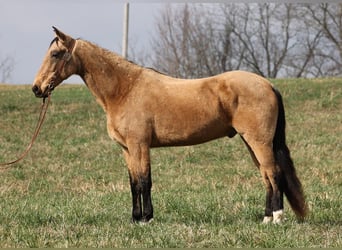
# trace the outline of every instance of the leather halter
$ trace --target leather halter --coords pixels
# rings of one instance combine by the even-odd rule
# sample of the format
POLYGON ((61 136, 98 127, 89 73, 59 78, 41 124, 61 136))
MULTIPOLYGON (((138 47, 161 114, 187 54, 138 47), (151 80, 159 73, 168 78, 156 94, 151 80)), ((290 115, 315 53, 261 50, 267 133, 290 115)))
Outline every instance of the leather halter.
POLYGON ((49 92, 53 91, 54 89, 60 82, 56 81, 57 80, 61 80, 61 78, 60 76, 63 69, 67 62, 72 58, 72 54, 76 44, 76 40, 73 39, 71 44, 69 48, 67 48, 67 51, 65 51, 62 57, 58 62, 56 68, 56 70, 53 75, 48 86, 49 92))

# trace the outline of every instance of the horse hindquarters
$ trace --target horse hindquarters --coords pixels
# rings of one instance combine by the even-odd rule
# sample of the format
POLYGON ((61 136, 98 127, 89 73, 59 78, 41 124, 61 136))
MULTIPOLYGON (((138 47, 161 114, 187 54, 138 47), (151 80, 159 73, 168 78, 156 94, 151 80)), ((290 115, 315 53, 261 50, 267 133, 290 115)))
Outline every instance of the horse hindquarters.
POLYGON ((247 96, 246 93, 250 94, 248 99, 243 99, 239 100, 239 104, 236 109, 232 120, 232 124, 235 129, 241 136, 250 152, 254 162, 260 170, 261 174, 266 190, 266 205, 264 222, 272 221, 277 222, 281 220, 283 208, 283 193, 280 187, 282 182, 282 175, 280 167, 277 165, 273 150, 273 140, 277 125, 278 107, 277 99, 269 85, 262 85, 258 90, 258 92, 254 93, 252 91, 244 90, 244 94, 240 98, 247 96))
POLYGON ((277 112, 276 112, 263 121, 266 125, 268 120, 270 125, 272 124, 272 117, 277 117, 274 130, 274 135, 272 139, 268 136, 270 134, 266 132, 271 130, 272 126, 257 126, 256 130, 251 130, 247 133, 240 134, 248 148, 256 165, 259 167, 266 189, 266 202, 264 222, 266 223, 272 221, 275 223, 280 223, 283 215, 283 194, 284 192, 294 212, 299 218, 303 218, 306 214, 307 209, 304 198, 302 186, 297 176, 292 159, 291 159, 289 150, 286 144, 285 133, 285 113, 281 95, 277 90, 273 89, 275 95, 277 99, 277 112))

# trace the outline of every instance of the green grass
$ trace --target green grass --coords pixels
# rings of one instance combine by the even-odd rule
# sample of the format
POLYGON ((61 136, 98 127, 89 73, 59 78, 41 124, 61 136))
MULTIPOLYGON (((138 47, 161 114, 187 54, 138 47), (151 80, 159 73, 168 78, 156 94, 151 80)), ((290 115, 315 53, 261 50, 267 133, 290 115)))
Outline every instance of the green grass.
MULTIPOLYGON (((105 114, 84 85, 63 85, 54 91, 46 120, 34 146, 27 157, 10 169, 1 172, 0 193, 0 247, 231 247, 342 247, 342 169, 342 78, 308 80, 302 79, 273 81, 283 95, 287 117, 287 140, 299 175, 304 187, 310 209, 310 213, 305 222, 299 224, 286 201, 285 208, 287 220, 281 225, 262 225, 265 192, 260 175, 254 166, 245 147, 239 138, 217 140, 203 145, 181 148, 166 148, 152 150, 153 199, 156 219, 149 225, 130 224, 131 202, 128 175, 121 153, 121 148, 107 137, 105 114)), ((13 160, 29 143, 37 120, 41 101, 33 96, 29 86, 10 86, 0 85, 0 162, 13 160)))

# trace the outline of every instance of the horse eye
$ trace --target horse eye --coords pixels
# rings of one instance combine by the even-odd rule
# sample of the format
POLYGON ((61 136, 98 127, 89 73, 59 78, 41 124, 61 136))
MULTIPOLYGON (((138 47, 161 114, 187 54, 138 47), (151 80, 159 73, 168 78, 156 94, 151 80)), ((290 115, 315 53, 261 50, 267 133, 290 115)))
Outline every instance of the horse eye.
POLYGON ((51 57, 54 58, 58 58, 59 54, 59 51, 52 51, 51 53, 51 57))

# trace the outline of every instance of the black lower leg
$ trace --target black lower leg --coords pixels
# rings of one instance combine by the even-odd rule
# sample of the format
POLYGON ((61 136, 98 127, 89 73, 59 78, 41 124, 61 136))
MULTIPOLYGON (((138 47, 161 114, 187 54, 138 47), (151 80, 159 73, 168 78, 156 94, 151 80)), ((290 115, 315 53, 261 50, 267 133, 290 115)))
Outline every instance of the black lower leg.
POLYGON ((272 201, 272 205, 273 211, 276 211, 283 210, 283 190, 282 192, 283 186, 283 182, 281 173, 279 173, 275 175, 274 179, 277 186, 274 188, 273 192, 272 201))
POLYGON ((279 203, 280 205, 280 209, 284 210, 283 200, 284 202, 284 191, 286 183, 285 182, 285 177, 281 172, 280 177, 280 179, 278 184, 280 195, 280 199, 279 203))
POLYGON ((151 174, 148 174, 148 176, 144 178, 141 179, 142 189, 143 203, 143 207, 142 220, 147 222, 153 218, 153 209, 151 197, 151 191, 152 185, 151 174))
POLYGON ((132 222, 137 222, 141 220, 142 216, 141 196, 141 188, 139 184, 131 180, 133 179, 131 177, 130 179, 131 185, 132 203, 132 222))
POLYGON ((267 190, 266 194, 266 198, 265 213, 265 217, 269 217, 273 216, 272 199, 273 193, 271 189, 269 190, 267 190))

